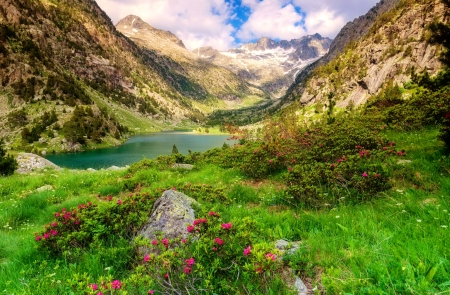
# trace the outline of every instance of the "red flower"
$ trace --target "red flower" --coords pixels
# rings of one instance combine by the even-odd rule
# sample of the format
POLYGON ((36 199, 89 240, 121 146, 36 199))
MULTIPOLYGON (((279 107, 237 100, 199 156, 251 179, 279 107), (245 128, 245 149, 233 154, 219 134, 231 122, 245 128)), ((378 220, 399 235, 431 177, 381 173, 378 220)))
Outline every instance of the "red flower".
POLYGON ((212 248, 213 251, 217 251, 217 248, 215 247, 212 248))
POLYGON ((158 243, 158 241, 156 240, 152 240, 152 244, 155 245, 159 244, 158 243))
POLYGON ((212 211, 207 214, 210 216, 218 216, 220 215, 216 212, 212 212, 212 211))
POLYGON ((190 274, 190 273, 192 269, 193 268, 191 268, 187 266, 184 267, 184 271, 186 274, 190 274))
POLYGON ((187 231, 190 232, 194 231, 195 230, 195 226, 191 225, 187 227, 187 231))
POLYGON ((54 227, 55 227, 59 224, 57 222, 53 222, 51 225, 54 227))
POLYGON ((50 232, 52 236, 56 236, 58 232, 55 230, 51 230, 50 232))
POLYGON ((214 241, 216 243, 219 245, 223 245, 224 241, 223 240, 219 238, 215 238, 214 241))
POLYGON ((46 232, 43 236, 44 239, 46 239, 50 238, 50 235, 47 233, 46 232))
POLYGON ((111 284, 112 289, 117 289, 119 290, 121 288, 122 284, 120 281, 121 280, 114 280, 111 284))
POLYGON ((150 256, 148 255, 147 254, 144 258, 144 262, 148 262, 150 260, 150 256))
POLYGON ((183 244, 187 242, 187 240, 186 239, 182 239, 181 242, 182 244, 183 242, 183 244))
POLYGON ((92 284, 89 286, 93 289, 91 290, 95 290, 94 291, 98 289, 98 285, 96 284, 92 284))
POLYGON ((221 225, 223 229, 227 229, 227 230, 231 228, 232 226, 232 224, 230 223, 225 223, 221 225))
POLYGON ((274 261, 276 258, 276 257, 272 252, 271 254, 270 252, 266 254, 265 257, 270 260, 274 261))
POLYGON ((192 257, 190 258, 185 260, 185 262, 188 266, 192 266, 195 262, 194 258, 192 257))
POLYGON ((162 239, 161 243, 164 244, 165 248, 167 249, 169 244, 169 240, 167 238, 163 238, 165 239, 162 239))
POLYGON ((35 240, 38 241, 39 241, 43 238, 42 237, 38 235, 39 236, 36 236, 35 240))
POLYGON ((149 295, 154 294, 154 290, 148 290, 148 293, 146 294, 151 294, 149 295))
POLYGON ((117 205, 118 203, 119 205, 123 203, 122 202, 120 199, 117 201, 117 205))
POLYGON ((367 172, 364 172, 362 175, 362 177, 367 177, 368 176, 367 172))
POLYGON ((244 249, 244 254, 242 255, 246 256, 250 254, 251 254, 251 246, 248 246, 248 247, 244 249))

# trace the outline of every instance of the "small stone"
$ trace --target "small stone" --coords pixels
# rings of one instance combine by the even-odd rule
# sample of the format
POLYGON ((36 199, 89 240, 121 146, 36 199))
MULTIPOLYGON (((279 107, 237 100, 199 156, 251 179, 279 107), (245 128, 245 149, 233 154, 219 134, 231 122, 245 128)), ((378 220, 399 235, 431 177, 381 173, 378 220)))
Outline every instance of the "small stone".
POLYGON ((412 161, 410 160, 405 160, 401 159, 397 161, 397 164, 402 165, 404 165, 412 163, 412 161))
POLYGON ((123 169, 123 168, 116 166, 112 166, 108 168, 107 169, 107 170, 111 170, 114 171, 123 169))
POLYGON ((177 169, 182 169, 191 170, 193 169, 193 165, 189 164, 181 164, 177 163, 173 165, 172 168, 177 169))
POLYGON ((52 185, 45 185, 36 189, 36 192, 41 192, 48 191, 54 189, 52 185))
POLYGON ((283 251, 287 249, 289 245, 289 242, 285 240, 281 239, 276 241, 275 246, 278 250, 283 251))
POLYGON ((301 279, 297 276, 296 275, 294 286, 297 291, 298 289, 298 295, 307 295, 308 293, 308 289, 307 287, 301 279))
POLYGON ((94 172, 98 170, 91 168, 87 168, 89 169, 85 169, 90 172, 94 172))

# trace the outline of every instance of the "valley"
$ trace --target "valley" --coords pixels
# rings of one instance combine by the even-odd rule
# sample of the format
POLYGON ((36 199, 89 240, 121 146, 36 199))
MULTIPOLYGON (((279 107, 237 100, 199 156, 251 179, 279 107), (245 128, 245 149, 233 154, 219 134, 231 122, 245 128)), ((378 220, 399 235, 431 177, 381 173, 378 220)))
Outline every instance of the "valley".
POLYGON ((116 26, 94 0, 0 0, 0 223, 0 294, 86 294, 90 295, 161 294, 179 295, 202 294, 308 295, 347 294, 448 294, 450 287, 450 257, 448 235, 450 216, 450 1, 446 0, 382 0, 362 15, 345 24, 341 18, 355 7, 334 0, 299 5, 292 1, 277 8, 274 1, 198 3, 194 10, 177 3, 181 10, 166 19, 168 26, 162 30, 147 22, 149 13, 165 11, 168 2, 154 2, 150 12, 135 4, 133 13, 118 19, 116 26), (25 151, 71 162, 63 169, 53 166, 18 170, 16 156, 35 158, 25 151), (187 26, 190 13, 206 16, 197 25, 197 35, 168 27, 173 18, 187 26), (340 32, 322 35, 308 30, 320 22, 322 31, 340 22, 340 32), (330 17, 329 10, 313 10, 321 3, 335 8, 333 22, 319 18, 318 12, 330 17), (230 38, 207 35, 217 20, 230 38), (120 162, 121 168, 99 163, 104 155, 120 162), (292 38, 285 21, 293 19, 292 38), (84 154, 69 153, 92 149, 84 154))

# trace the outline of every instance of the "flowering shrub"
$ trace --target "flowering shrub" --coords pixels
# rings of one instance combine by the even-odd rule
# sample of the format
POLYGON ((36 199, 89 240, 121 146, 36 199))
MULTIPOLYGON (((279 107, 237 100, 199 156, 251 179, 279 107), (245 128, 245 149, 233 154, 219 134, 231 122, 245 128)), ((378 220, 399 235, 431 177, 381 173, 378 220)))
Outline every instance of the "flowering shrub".
POLYGON ((280 267, 277 261, 277 253, 269 244, 256 242, 258 235, 258 225, 248 217, 230 222, 223 222, 218 212, 209 212, 207 217, 197 219, 187 228, 191 235, 188 240, 178 241, 170 241, 179 246, 172 248, 166 248, 160 244, 166 238, 161 237, 156 243, 147 240, 141 237, 135 239, 136 248, 147 248, 149 253, 160 253, 158 254, 142 254, 143 258, 128 281, 129 286, 134 285, 133 291, 139 290, 139 286, 145 284, 157 293, 178 294, 230 294, 246 290, 252 294, 264 294, 276 277, 276 270, 280 267), (243 283, 249 281, 253 284, 243 283))
POLYGON ((101 243, 118 237, 131 238, 136 232, 148 219, 148 213, 153 205, 155 198, 146 194, 142 194, 136 193, 122 199, 117 199, 110 196, 104 198, 104 202, 97 204, 90 202, 86 204, 81 204, 76 208, 72 208, 68 211, 65 207, 59 212, 55 212, 55 220, 46 225, 43 233, 35 233, 35 238, 38 243, 39 247, 46 249, 55 254, 66 254, 73 253, 73 248, 87 248, 93 242, 97 242, 101 243))

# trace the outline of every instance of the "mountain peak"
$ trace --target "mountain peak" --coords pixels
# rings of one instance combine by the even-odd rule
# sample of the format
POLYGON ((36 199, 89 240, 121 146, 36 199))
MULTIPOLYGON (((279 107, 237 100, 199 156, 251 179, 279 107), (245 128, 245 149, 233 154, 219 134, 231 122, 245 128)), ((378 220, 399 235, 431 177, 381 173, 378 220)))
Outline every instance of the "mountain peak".
POLYGON ((129 15, 122 19, 116 24, 116 28, 128 35, 132 36, 137 34, 141 31, 148 32, 156 35, 164 39, 166 39, 174 43, 183 48, 185 47, 182 41, 175 35, 169 31, 160 30, 153 27, 144 21, 138 16, 134 15, 129 15))

